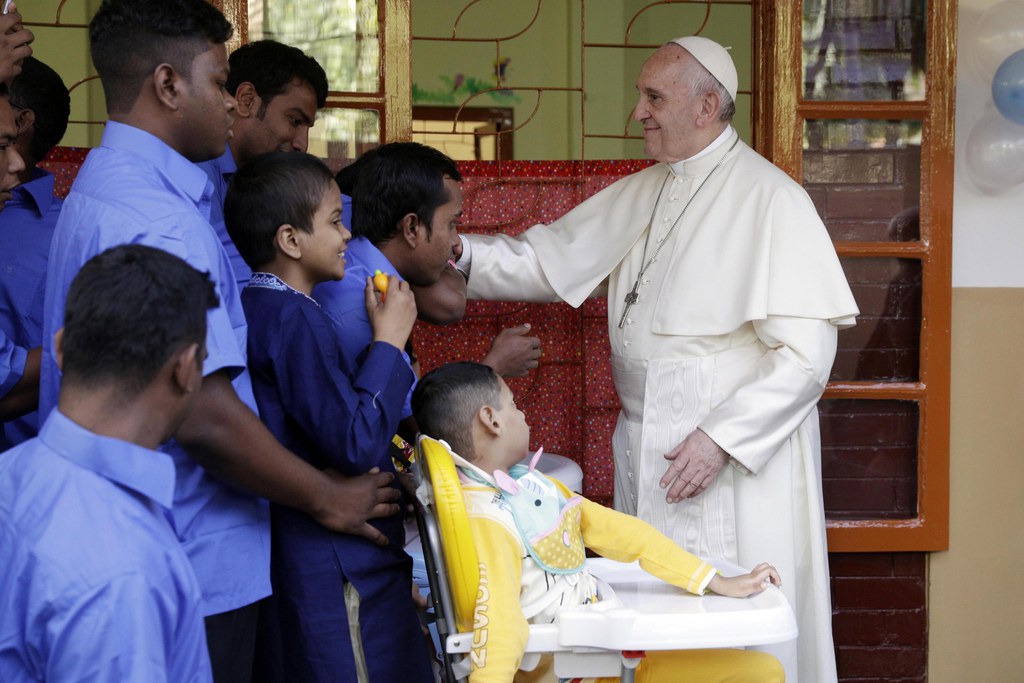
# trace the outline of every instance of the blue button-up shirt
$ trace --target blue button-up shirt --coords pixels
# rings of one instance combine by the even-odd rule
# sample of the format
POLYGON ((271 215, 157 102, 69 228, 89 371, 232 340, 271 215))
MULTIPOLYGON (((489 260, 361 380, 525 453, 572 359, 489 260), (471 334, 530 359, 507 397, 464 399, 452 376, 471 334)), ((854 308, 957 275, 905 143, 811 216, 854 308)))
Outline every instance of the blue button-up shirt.
POLYGON ((210 217, 210 223, 214 228, 229 259, 240 291, 248 284, 252 271, 241 256, 227 231, 224 218, 224 202, 230 180, 238 168, 229 145, 221 157, 197 164, 207 175, 213 186, 214 190, 211 198, 210 217))
POLYGON ((175 484, 174 464, 169 456, 122 441, 93 434, 54 410, 37 437, 0 456, 0 624, 0 680, 9 683, 25 681, 210 681, 211 674, 200 607, 200 587, 167 519, 175 484))
MULTIPOLYGON (((247 328, 230 262, 208 220, 212 187, 203 172, 153 135, 131 126, 109 122, 100 147, 90 152, 67 198, 57 225, 50 253, 45 299, 40 415, 45 415, 56 403, 60 377, 53 349, 53 334, 62 325, 66 293, 75 274, 88 259, 110 247, 130 242, 161 248, 180 257, 196 269, 210 273, 222 305, 208 313, 204 375, 228 369, 240 399, 255 410, 255 401, 245 359, 247 328)), ((212 477, 172 441, 162 449, 176 460, 177 480, 173 510, 176 529, 202 586, 205 615, 215 614, 245 606, 269 594, 269 515, 266 502, 241 492, 212 477)))
MULTIPOLYGON (((350 240, 345 256, 346 264, 345 274, 342 280, 322 282, 313 289, 313 296, 329 316, 334 320, 341 332, 341 346, 347 358, 355 361, 373 341, 373 330, 365 304, 365 294, 366 278, 373 275, 378 268, 383 273, 401 278, 397 270, 380 250, 364 237, 357 237, 350 240)), ((403 406, 402 419, 412 414, 410 401, 412 390, 411 388, 403 406)), ((408 356, 403 350, 403 359, 412 367, 408 356)))
MULTIPOLYGON (((54 176, 42 169, 36 169, 32 180, 16 188, 0 215, 0 328, 14 344, 26 351, 42 345, 43 301, 49 249, 53 233, 63 202, 54 195, 54 176)), ((8 446, 15 445, 35 436, 38 431, 38 414, 33 412, 3 425, 3 438, 8 446)))
POLYGON ((346 228, 350 231, 352 230, 352 199, 350 196, 343 193, 342 196, 342 221, 346 228))
POLYGON ((18 346, 0 329, 0 397, 6 395, 17 383, 23 376, 27 353, 25 349, 18 346))

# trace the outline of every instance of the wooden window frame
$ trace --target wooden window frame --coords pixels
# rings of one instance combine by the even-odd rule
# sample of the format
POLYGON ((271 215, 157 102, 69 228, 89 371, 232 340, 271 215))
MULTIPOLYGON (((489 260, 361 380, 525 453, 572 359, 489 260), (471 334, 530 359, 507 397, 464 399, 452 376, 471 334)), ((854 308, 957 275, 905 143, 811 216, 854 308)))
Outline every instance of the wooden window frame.
POLYGON ((873 119, 922 121, 920 212, 920 239, 908 242, 835 242, 838 255, 851 258, 880 257, 920 260, 922 267, 922 308, 919 379, 915 382, 842 381, 829 383, 824 398, 909 400, 919 403, 918 460, 918 515, 909 519, 828 521, 829 550, 836 552, 881 551, 931 551, 948 549, 949 505, 951 273, 955 87, 956 79, 956 3, 927 2, 927 95, 923 101, 814 101, 802 99, 802 0, 759 2, 755 12, 754 49, 758 56, 755 92, 764 94, 754 102, 755 129, 768 134, 756 143, 757 149, 796 180, 802 181, 803 130, 806 119, 873 119))
MULTIPOLYGON (((411 27, 410 0, 378 0, 378 17, 380 29, 380 49, 382 57, 380 76, 380 90, 372 92, 329 91, 325 108, 358 109, 369 109, 377 111, 380 118, 380 133, 382 142, 406 141, 412 138, 412 110, 411 27)), ((235 33, 228 45, 229 52, 248 41, 248 0, 208 0, 218 7, 235 26, 235 33)))

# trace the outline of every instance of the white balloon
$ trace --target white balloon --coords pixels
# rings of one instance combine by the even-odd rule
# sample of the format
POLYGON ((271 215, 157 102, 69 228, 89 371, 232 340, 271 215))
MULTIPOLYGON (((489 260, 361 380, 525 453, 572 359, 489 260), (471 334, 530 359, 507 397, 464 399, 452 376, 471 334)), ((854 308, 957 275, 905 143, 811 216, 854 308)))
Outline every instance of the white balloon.
POLYGON ((973 61, 977 75, 986 81, 990 81, 998 68, 1007 57, 1024 47, 1024 0, 1005 0, 983 11, 974 28, 974 40, 973 61))
POLYGON ((965 145, 965 159, 968 176, 981 191, 990 195, 999 195, 1013 187, 1024 182, 1024 126, 1015 124, 1007 120, 996 111, 989 111, 977 121, 968 135, 965 145))

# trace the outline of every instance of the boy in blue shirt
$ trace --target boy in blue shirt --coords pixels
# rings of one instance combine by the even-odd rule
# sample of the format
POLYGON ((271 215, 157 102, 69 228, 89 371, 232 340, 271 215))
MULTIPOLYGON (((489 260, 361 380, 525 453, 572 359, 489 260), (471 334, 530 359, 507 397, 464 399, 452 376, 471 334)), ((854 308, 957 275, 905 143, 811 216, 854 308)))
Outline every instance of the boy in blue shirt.
POLYGON ((17 346, 30 351, 25 374, 34 385, 30 402, 31 412, 4 424, 0 439, 7 447, 19 444, 38 434, 39 417, 35 409, 38 403, 39 348, 42 344, 43 300, 50 244, 63 202, 54 195, 55 176, 38 165, 61 140, 66 130, 70 112, 70 94, 59 75, 47 65, 33 57, 27 57, 22 64, 22 71, 9 85, 10 99, 17 135, 14 146, 24 161, 25 168, 18 174, 19 186, 13 189, 11 198, 0 213, 0 328, 17 346))
MULTIPOLYGON (((364 303, 373 331, 373 340, 354 361, 342 351, 339 329, 310 295, 317 283, 342 279, 349 233, 341 221, 341 194, 328 168, 316 158, 300 152, 277 152, 251 159, 233 176, 224 207, 228 233, 253 273, 241 297, 248 322, 248 360, 260 416, 281 443, 319 469, 332 468, 352 477, 377 469, 394 472, 389 452, 414 375, 400 354, 417 315, 409 285, 392 275, 385 296, 375 291, 371 278, 363 281, 364 303)), ((262 632, 260 649, 271 660, 267 672, 271 679, 318 681, 433 681, 428 656, 411 597, 411 560, 404 552, 404 531, 401 513, 373 522, 390 542, 383 548, 357 536, 330 532, 299 511, 275 505, 271 517, 271 570, 273 597, 260 618, 281 633, 262 632)))
POLYGON ((108 250, 86 262, 70 286, 63 329, 57 333, 56 346, 64 377, 57 404, 36 437, 0 456, 0 673, 2 681, 210 681, 211 672, 200 605, 200 587, 169 520, 176 475, 171 457, 154 449, 174 433, 194 404, 202 379, 207 311, 219 305, 211 280, 176 257, 151 247, 132 245, 108 250))

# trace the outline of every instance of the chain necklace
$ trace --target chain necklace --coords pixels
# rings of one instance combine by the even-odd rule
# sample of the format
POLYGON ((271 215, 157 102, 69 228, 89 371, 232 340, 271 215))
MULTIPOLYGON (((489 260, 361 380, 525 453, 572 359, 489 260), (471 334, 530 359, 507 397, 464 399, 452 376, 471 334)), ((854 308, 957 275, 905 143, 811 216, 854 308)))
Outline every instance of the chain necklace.
POLYGON ((647 227, 643 253, 641 260, 641 267, 632 288, 624 297, 625 308, 618 324, 618 328, 622 329, 626 323, 629 310, 639 299, 638 291, 643 277, 649 268, 655 261, 663 247, 667 244, 672 233, 681 222, 693 200, 718 168, 719 168, 739 141, 738 137, 723 156, 715 165, 690 197, 684 206, 678 218, 674 221, 649 260, 644 263, 646 258, 655 215, 668 180, 664 182, 659 193, 647 227))
POLYGON ((319 308, 320 304, 314 299, 308 295, 292 287, 275 275, 271 273, 263 272, 253 272, 249 281, 248 286, 252 287, 269 289, 277 291, 290 291, 296 294, 303 296, 319 308))

